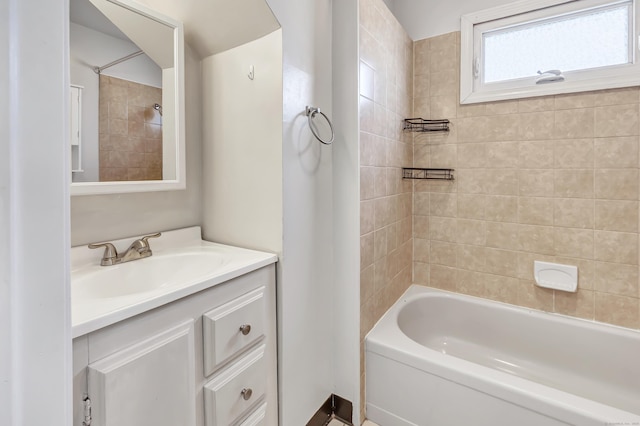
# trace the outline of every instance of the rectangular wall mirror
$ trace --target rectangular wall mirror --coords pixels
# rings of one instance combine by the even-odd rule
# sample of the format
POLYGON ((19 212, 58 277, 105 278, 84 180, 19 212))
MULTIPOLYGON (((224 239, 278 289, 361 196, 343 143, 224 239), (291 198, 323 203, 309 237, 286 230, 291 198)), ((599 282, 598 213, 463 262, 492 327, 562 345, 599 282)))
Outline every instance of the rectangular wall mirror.
POLYGON ((183 27, 181 23, 130 0, 70 0, 70 109, 71 195, 82 195, 173 190, 185 188, 184 48, 183 27))

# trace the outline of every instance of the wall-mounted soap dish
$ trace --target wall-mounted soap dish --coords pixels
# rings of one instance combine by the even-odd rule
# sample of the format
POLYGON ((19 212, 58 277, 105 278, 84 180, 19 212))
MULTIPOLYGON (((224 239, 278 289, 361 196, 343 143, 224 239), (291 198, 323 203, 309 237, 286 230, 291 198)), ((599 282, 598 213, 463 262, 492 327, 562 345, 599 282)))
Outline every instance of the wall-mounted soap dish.
POLYGON ((539 261, 534 261, 534 276, 536 284, 541 287, 570 292, 577 292, 578 271, 576 266, 559 264, 539 261))

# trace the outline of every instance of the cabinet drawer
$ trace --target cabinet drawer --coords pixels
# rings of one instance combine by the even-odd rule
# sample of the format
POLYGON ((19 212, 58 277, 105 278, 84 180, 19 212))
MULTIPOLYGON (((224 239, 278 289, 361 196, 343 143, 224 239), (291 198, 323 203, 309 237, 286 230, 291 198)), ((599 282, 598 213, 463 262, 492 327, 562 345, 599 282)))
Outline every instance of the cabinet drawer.
POLYGON ((234 356, 264 336, 264 287, 261 287, 203 314, 204 363, 204 376, 209 376, 219 367, 234 356))
POLYGON ((268 404, 264 403, 251 413, 245 420, 241 422, 238 426, 266 426, 266 413, 267 405, 268 404))
MULTIPOLYGON (((263 344, 250 352, 244 357, 223 370, 204 386, 205 410, 205 426, 228 426, 245 414, 264 397, 266 386, 266 369, 264 354, 266 346, 263 344)), ((254 423, 246 423, 251 426, 254 423)))

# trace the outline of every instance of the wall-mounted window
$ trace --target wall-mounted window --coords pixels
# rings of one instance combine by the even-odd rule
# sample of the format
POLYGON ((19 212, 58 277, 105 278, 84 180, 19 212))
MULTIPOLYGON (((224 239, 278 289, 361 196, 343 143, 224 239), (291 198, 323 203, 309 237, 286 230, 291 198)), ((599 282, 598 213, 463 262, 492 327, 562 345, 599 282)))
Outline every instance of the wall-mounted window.
POLYGON ((638 61, 635 23, 638 12, 634 0, 527 0, 463 16, 461 22, 462 35, 461 56, 461 103, 471 103, 640 85, 640 61, 638 61))

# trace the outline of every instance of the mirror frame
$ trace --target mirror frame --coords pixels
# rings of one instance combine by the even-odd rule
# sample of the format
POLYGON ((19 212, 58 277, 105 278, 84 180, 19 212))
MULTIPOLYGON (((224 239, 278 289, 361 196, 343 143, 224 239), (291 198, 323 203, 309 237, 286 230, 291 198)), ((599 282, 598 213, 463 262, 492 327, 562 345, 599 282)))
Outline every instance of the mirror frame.
POLYGON ((85 195, 111 194, 181 190, 186 189, 186 179, 185 128, 185 110, 184 57, 184 31, 182 23, 132 0, 107 0, 112 3, 125 8, 167 26, 174 28, 174 63, 175 77, 173 83, 176 96, 175 108, 176 174, 175 179, 170 179, 143 181, 78 182, 70 184, 70 192, 72 196, 85 195))

